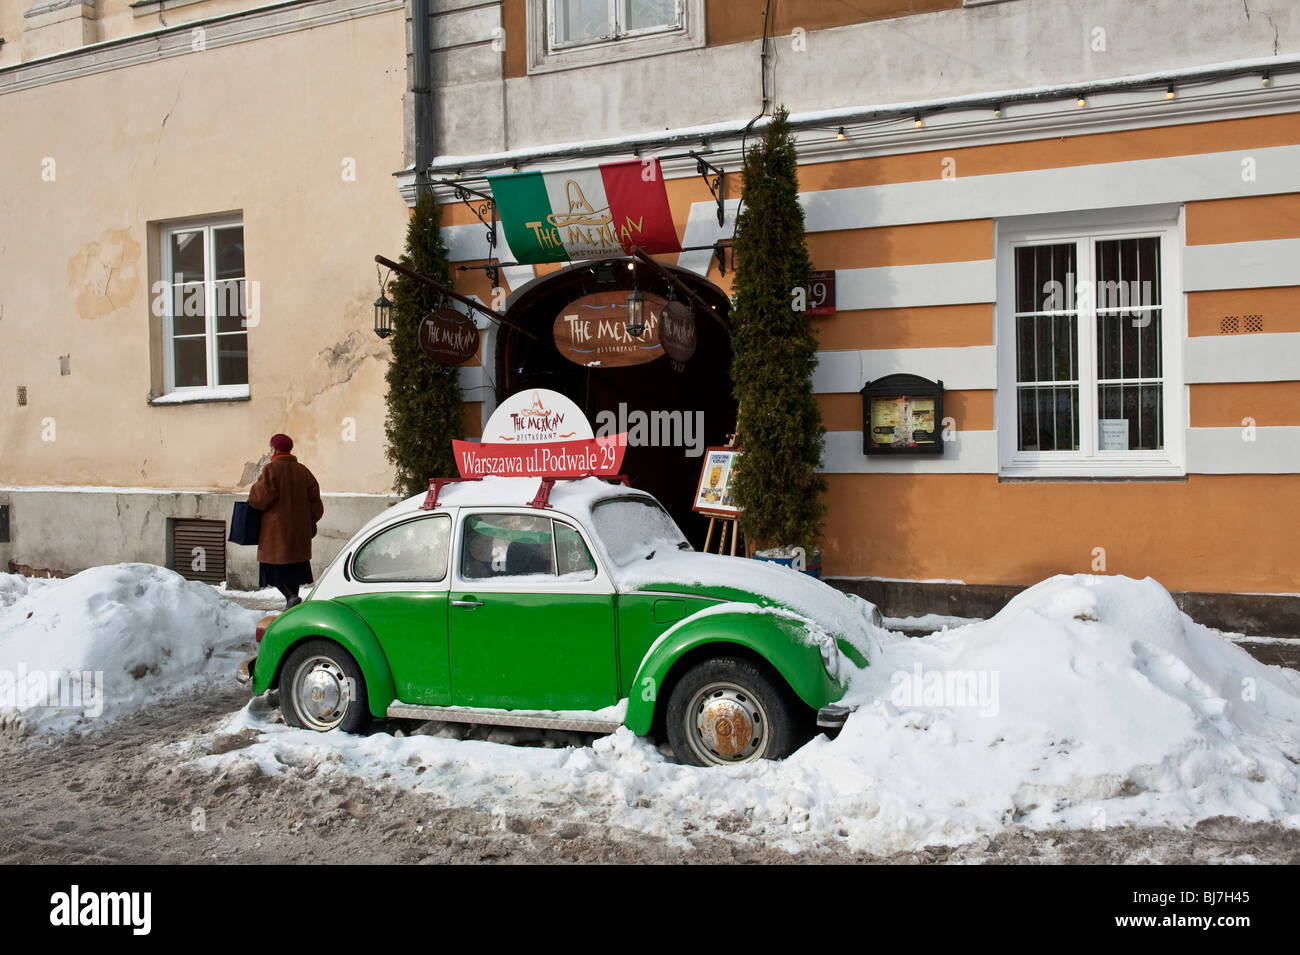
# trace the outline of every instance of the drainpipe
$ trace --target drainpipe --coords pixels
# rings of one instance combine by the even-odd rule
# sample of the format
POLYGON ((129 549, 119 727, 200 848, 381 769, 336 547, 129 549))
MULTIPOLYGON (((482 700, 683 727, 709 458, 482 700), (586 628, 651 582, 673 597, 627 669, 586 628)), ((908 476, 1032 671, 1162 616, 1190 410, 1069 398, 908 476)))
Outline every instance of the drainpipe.
POLYGON ((410 90, 413 96, 416 185, 417 198, 429 187, 428 173, 433 157, 433 111, 430 74, 430 49, 429 0, 411 0, 412 33, 412 67, 410 75, 410 90))

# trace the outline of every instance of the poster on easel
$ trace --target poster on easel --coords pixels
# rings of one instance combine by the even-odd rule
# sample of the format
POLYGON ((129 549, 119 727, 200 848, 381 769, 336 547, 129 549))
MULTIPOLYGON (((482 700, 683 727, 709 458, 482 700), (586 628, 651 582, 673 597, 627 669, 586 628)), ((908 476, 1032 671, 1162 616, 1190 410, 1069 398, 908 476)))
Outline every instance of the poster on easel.
POLYGON ((741 511, 734 501, 734 490, 733 479, 736 466, 743 452, 738 448, 712 447, 707 449, 692 508, 697 512, 708 516, 735 519, 741 511))

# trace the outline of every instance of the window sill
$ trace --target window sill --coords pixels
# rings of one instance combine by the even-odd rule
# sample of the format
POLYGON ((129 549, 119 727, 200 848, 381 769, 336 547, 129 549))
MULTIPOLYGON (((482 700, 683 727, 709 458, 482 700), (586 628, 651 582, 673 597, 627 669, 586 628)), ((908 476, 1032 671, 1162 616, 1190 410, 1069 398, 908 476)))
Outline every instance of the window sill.
POLYGON ((146 402, 152 406, 178 405, 203 403, 251 401, 250 391, 247 386, 234 386, 225 388, 184 390, 175 391, 159 396, 150 396, 146 402))

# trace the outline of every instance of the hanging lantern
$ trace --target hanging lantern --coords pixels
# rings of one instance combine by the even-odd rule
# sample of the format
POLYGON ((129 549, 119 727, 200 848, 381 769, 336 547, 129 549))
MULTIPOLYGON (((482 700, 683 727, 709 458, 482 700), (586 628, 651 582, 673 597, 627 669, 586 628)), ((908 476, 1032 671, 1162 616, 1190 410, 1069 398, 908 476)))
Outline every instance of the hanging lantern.
POLYGON ((374 303, 374 332, 381 339, 385 339, 392 334, 392 326, 391 321, 393 304, 381 290, 381 295, 374 303))
POLYGON ((644 316, 646 300, 645 295, 639 289, 634 287, 627 298, 627 309, 628 313, 625 325, 628 335, 639 339, 645 330, 645 321, 644 316))

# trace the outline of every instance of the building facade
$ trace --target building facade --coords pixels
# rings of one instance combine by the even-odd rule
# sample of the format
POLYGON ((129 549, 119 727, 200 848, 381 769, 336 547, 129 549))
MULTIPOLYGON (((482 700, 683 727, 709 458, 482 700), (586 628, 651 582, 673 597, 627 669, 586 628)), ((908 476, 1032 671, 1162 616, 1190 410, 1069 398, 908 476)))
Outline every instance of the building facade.
MULTIPOLYGON (((1099 572, 1155 577, 1206 619, 1251 625, 1237 593, 1294 621, 1300 506, 1300 9, 1291 3, 888 0, 851 5, 825 2, 577 2, 435 3, 430 54, 436 151, 429 173, 445 205, 445 235, 466 292, 506 302, 506 314, 545 337, 566 301, 591 290, 586 261, 523 264, 504 236, 509 202, 482 207, 505 176, 543 172, 551 189, 609 163, 658 160, 683 251, 655 258, 691 274, 706 301, 726 300, 732 275, 726 250, 740 194, 740 156, 777 104, 787 106, 799 141, 799 181, 814 269, 835 274, 835 313, 816 318, 821 354, 814 383, 825 423, 829 515, 822 545, 825 574, 886 603, 888 613, 950 608, 986 613, 1014 590, 1056 573, 1099 572), (943 383, 942 455, 865 455, 862 387, 896 372, 943 383)), ((556 383, 595 415, 620 403, 687 412, 698 403, 700 380, 661 368, 656 378, 596 389, 540 347, 517 361, 517 335, 495 327, 484 339, 483 413, 504 390, 556 383)), ((723 339, 686 363, 725 380, 729 355, 723 339)), ((712 445, 735 424, 708 419, 704 429, 712 445)), ((680 499, 691 498, 692 480, 678 477, 680 499)), ((416 170, 399 178, 409 200, 416 170)))
POLYGON ((34 0, 0 9, 0 334, 0 509, 0 567, 61 574, 127 559, 167 564, 198 578, 256 586, 255 549, 224 545, 232 501, 255 480, 272 434, 287 431, 325 491, 326 512, 314 556, 328 560, 360 523, 388 503, 392 472, 384 457, 384 378, 388 349, 371 331, 377 286, 373 255, 400 253, 407 215, 391 174, 404 163, 404 15, 401 0, 319 0, 265 4, 224 0, 71 3, 34 0))

